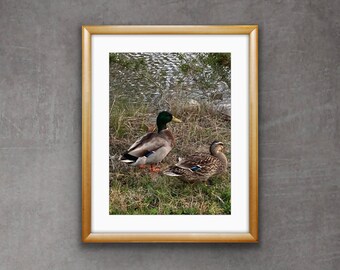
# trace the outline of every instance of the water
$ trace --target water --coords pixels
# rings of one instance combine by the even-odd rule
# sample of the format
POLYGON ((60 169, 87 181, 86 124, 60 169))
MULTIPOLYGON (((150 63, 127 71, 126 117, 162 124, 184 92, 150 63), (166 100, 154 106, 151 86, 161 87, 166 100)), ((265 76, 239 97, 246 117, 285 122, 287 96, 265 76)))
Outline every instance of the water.
POLYGON ((120 98, 137 103, 143 102, 147 104, 162 107, 166 106, 166 102, 171 99, 176 99, 193 104, 210 103, 215 109, 230 115, 231 92, 230 89, 230 54, 192 53, 110 53, 110 98, 120 98))

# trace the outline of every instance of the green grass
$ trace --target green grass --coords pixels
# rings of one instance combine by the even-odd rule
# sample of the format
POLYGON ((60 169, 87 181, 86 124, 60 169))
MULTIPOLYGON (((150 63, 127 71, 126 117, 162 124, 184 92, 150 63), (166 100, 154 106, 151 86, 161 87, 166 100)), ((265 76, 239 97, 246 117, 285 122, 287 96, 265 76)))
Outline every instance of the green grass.
MULTIPOLYGON (((178 178, 165 176, 160 173, 150 173, 148 169, 141 169, 128 166, 118 161, 119 155, 123 152, 139 137, 145 134, 148 128, 154 124, 158 111, 147 110, 145 105, 130 104, 125 99, 118 102, 111 102, 110 119, 110 153, 111 157, 110 166, 110 214, 149 215, 161 214, 165 215, 176 214, 194 215, 199 214, 231 214, 230 191, 230 170, 224 174, 213 178, 207 183, 188 184, 181 182, 178 178)), ((183 157, 198 152, 208 152, 210 143, 215 140, 220 140, 224 142, 227 149, 226 154, 230 162, 230 123, 227 119, 211 110, 208 105, 203 105, 198 108, 194 107, 188 107, 179 101, 172 100, 169 106, 172 113, 184 122, 177 124, 172 123, 168 124, 176 139, 176 146, 163 161, 161 165, 162 170, 176 162, 178 156, 183 157)))
POLYGON ((208 184, 201 183, 193 185, 182 183, 177 179, 159 175, 151 175, 146 171, 142 172, 136 169, 132 169, 133 173, 126 175, 122 174, 118 175, 113 173, 112 176, 110 190, 110 214, 149 214, 147 215, 160 214, 166 215, 175 214, 184 214, 188 215, 205 214, 229 214, 231 209, 230 200, 230 185, 228 180, 224 177, 218 177, 214 179, 208 184))

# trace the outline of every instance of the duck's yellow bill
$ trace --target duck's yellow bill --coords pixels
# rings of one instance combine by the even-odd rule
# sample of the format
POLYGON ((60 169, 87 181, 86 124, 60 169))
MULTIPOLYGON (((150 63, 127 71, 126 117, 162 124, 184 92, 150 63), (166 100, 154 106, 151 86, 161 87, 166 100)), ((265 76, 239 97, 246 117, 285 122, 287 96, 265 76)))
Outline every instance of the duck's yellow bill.
POLYGON ((182 121, 174 116, 172 118, 172 122, 181 123, 182 121))

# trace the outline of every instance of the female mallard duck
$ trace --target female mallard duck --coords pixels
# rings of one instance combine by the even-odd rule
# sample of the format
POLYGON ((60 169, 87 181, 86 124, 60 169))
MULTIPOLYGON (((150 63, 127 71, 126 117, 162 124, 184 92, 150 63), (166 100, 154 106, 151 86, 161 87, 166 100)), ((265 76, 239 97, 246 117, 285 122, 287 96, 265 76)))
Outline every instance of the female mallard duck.
POLYGON ((161 111, 158 115, 156 122, 158 130, 157 132, 152 132, 148 133, 140 138, 120 157, 120 161, 128 164, 133 166, 149 164, 151 165, 150 170, 154 172, 159 171, 159 169, 153 167, 153 165, 162 161, 167 155, 173 147, 175 142, 174 137, 171 132, 167 128, 167 123, 172 122, 182 122, 170 113, 166 111, 161 111))
POLYGON ((169 176, 178 177, 182 180, 186 182, 192 183, 197 182, 204 182, 214 175, 222 173, 226 171, 228 162, 226 157, 222 151, 224 147, 222 142, 214 141, 210 147, 210 154, 202 153, 194 154, 185 158, 179 158, 178 163, 170 167, 163 172, 164 174, 169 176))

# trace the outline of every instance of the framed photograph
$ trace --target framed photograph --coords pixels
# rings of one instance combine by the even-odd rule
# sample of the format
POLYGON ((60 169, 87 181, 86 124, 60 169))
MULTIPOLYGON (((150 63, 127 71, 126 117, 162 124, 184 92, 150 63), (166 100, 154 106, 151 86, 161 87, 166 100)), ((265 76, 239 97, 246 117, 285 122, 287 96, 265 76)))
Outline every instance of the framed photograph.
POLYGON ((82 26, 82 242, 258 242, 258 25, 220 26, 82 26))

